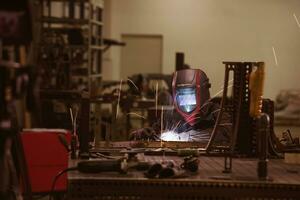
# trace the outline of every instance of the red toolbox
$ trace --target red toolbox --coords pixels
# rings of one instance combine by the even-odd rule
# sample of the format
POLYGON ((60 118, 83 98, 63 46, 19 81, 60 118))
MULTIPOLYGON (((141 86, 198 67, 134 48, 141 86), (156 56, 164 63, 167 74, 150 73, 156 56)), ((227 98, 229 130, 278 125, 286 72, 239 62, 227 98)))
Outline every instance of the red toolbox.
MULTIPOLYGON (((55 176, 61 171, 68 167, 68 152, 67 148, 63 145, 59 137, 65 137, 68 143, 70 144, 71 135, 69 131, 61 129, 24 129, 21 135, 29 176, 31 187, 33 193, 42 193, 51 191, 51 186, 55 176), (61 134, 63 136, 58 136, 61 134)), ((67 174, 63 174, 56 183, 55 190, 53 191, 66 191, 67 185, 67 174)))

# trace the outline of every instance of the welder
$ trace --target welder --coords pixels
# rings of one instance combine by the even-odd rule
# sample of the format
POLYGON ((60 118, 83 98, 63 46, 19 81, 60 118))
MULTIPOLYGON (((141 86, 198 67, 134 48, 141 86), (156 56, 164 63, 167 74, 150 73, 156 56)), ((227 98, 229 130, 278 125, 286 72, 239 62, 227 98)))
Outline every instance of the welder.
MULTIPOLYGON (((166 121, 163 128, 162 130, 160 122, 153 124, 151 128, 144 128, 134 131, 131 135, 131 139, 144 140, 144 139, 151 140, 180 141, 208 141, 215 125, 216 120, 220 110, 219 103, 213 99, 211 99, 209 89, 211 85, 207 76, 201 69, 186 69, 177 71, 173 74, 172 91, 173 102, 176 112, 165 112, 162 120, 166 121)), ((216 131, 216 136, 214 141, 220 143, 225 143, 229 141, 232 126, 229 114, 224 113, 216 131)))

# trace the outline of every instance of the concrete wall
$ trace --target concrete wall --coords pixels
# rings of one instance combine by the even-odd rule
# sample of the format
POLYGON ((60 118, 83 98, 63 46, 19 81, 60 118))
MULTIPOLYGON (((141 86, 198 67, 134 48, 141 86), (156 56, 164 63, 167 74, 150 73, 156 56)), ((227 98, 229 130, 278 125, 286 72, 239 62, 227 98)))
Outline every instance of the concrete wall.
MULTIPOLYGON (((298 88, 300 76, 300 28, 297 24, 293 14, 297 16, 300 22, 300 0, 295 0, 106 0, 105 18, 109 24, 105 32, 110 38, 120 39, 121 34, 163 34, 163 73, 172 73, 175 65, 175 52, 181 51, 185 53, 186 62, 195 68, 201 68, 206 71, 212 83, 212 95, 220 90, 223 82, 224 68, 222 61, 265 61, 267 66, 267 73, 265 89, 265 97, 274 98, 280 89, 287 88, 298 88), (278 63, 276 66, 273 46, 275 51, 278 63)), ((104 70, 105 79, 117 80, 120 76, 120 48, 114 46, 109 52, 105 53, 104 70)))

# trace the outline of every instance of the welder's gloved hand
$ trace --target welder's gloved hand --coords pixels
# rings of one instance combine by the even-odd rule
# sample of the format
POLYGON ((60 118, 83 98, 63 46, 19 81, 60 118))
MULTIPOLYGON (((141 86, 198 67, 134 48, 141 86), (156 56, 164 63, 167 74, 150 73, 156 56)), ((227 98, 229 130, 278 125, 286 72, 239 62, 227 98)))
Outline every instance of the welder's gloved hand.
POLYGON ((130 134, 130 140, 152 140, 154 141, 159 140, 159 136, 158 135, 154 129, 150 127, 145 127, 147 128, 141 128, 134 131, 130 134))

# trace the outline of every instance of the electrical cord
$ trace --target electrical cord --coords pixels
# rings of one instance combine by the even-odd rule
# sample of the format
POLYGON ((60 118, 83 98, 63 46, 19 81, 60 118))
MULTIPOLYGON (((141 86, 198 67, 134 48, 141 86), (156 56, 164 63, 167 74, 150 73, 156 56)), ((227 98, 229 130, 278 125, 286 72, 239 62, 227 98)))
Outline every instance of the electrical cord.
POLYGON ((59 172, 54 178, 52 184, 50 193, 49 198, 49 200, 52 200, 52 197, 54 193, 56 183, 59 177, 63 175, 65 173, 69 171, 74 171, 78 169, 77 167, 69 167, 71 168, 67 168, 59 172))

